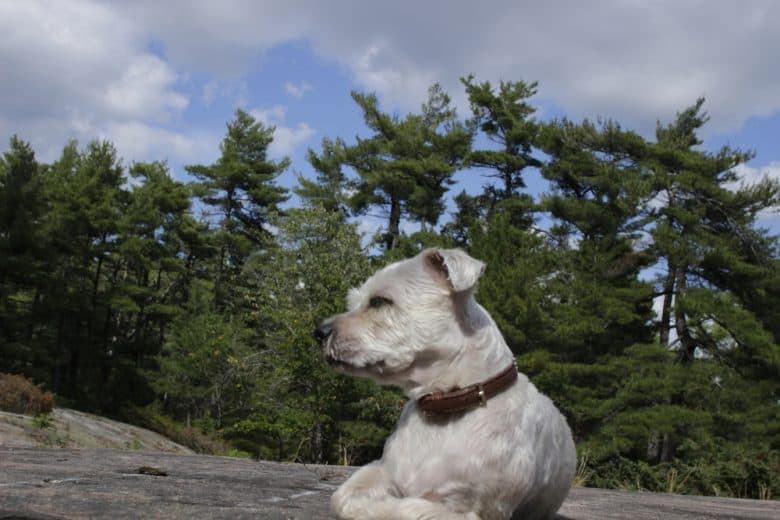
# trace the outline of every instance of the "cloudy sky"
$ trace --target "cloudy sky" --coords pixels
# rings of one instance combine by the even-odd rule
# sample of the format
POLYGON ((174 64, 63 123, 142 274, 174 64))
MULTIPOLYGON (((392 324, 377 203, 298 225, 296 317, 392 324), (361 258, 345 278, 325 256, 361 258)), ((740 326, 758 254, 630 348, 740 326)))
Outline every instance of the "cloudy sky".
MULTIPOLYGON (((171 0, 105 1, 83 0, 0 0, 0 151, 14 133, 32 143, 41 161, 54 160, 68 140, 111 139, 126 161, 167 159, 177 177, 184 178, 183 164, 212 162, 218 155, 218 145, 236 106, 277 127, 271 154, 292 157, 294 172, 311 173, 303 157, 308 146, 317 149, 323 136, 351 138, 365 132, 349 91, 355 89, 377 92, 385 109, 401 114, 418 109, 431 82, 439 81, 467 113, 458 78, 473 72, 479 80, 537 80, 541 88, 536 99, 540 116, 610 117, 650 137, 658 119, 665 122, 704 94, 711 120, 704 134, 706 147, 714 149, 724 144, 756 150, 758 157, 740 171, 749 179, 765 174, 780 176, 780 29, 780 2, 769 0, 713 0, 487 1, 437 0, 353 1, 171 0)), ((295 183, 292 170, 280 181, 288 187, 295 183)))

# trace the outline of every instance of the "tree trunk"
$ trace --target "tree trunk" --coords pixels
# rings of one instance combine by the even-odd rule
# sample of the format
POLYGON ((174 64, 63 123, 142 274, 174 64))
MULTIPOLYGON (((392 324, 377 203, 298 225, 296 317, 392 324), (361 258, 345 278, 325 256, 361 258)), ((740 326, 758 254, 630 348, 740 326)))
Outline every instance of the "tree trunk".
MULTIPOLYGON (((224 300, 222 294, 223 290, 225 265, 226 258, 228 254, 228 247, 223 243, 220 247, 220 253, 219 262, 215 279, 214 294, 214 300, 215 308, 221 309, 224 300)), ((233 189, 228 189, 226 192, 226 207, 224 211, 225 219, 221 225, 224 233, 232 234, 232 222, 234 210, 234 201, 235 193, 233 189)))
POLYGON ((659 432, 655 430, 652 430, 649 435, 646 451, 646 458, 648 462, 653 462, 657 460, 659 455, 659 432))
POLYGON ((92 305, 92 313, 95 313, 98 292, 99 290, 99 285, 103 262, 104 261, 103 248, 106 242, 106 233, 101 236, 100 251, 98 257, 98 261, 93 282, 93 287, 91 303, 92 305))
POLYGON ((506 201, 513 197, 513 182, 512 175, 511 171, 509 172, 501 172, 504 179, 505 187, 505 194, 504 194, 506 201))
POLYGON ((386 248, 389 250, 397 248, 399 243, 401 212, 401 204, 400 199, 394 195, 391 198, 391 204, 388 229, 386 240, 386 248))
POLYGON ((661 451, 660 462, 671 462, 673 458, 674 454, 674 444, 671 437, 671 434, 667 433, 664 433, 662 439, 661 451))
POLYGON ((673 300, 675 285, 676 270, 671 261, 667 261, 668 270, 666 279, 664 283, 663 292, 663 299, 660 323, 659 326, 659 341, 661 345, 669 346, 671 311, 673 300))
MULTIPOLYGON (((675 315, 675 327, 680 343, 680 360, 684 363, 688 363, 694 360, 696 347, 696 343, 689 333, 687 323, 687 316, 677 308, 675 315)), ((679 278, 677 283, 678 287, 678 295, 684 294, 686 286, 685 271, 682 267, 679 271, 679 278)))
POLYGON ((215 278, 214 287, 214 304, 216 309, 221 309, 222 297, 221 299, 222 282, 223 272, 226 253, 226 247, 223 245, 220 249, 220 254, 219 261, 215 278))

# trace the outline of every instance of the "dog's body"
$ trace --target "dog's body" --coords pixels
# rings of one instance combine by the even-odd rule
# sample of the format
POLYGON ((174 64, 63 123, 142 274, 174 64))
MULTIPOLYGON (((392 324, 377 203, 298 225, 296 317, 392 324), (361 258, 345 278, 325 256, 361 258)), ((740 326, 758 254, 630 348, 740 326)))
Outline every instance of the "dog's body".
POLYGON ((340 371, 403 387, 410 400, 403 411, 396 430, 387 441, 382 458, 360 469, 334 493, 331 504, 338 517, 353 519, 456 519, 543 519, 552 517, 567 495, 575 473, 576 455, 571 433, 562 414, 521 373, 512 384, 473 409, 457 413, 428 415, 420 412, 418 399, 427 393, 453 390, 486 381, 512 364, 514 358, 489 314, 473 299, 475 285, 485 265, 458 250, 427 250, 416 257, 385 267, 348 296, 349 311, 325 321, 315 332, 323 344, 326 359, 340 371))

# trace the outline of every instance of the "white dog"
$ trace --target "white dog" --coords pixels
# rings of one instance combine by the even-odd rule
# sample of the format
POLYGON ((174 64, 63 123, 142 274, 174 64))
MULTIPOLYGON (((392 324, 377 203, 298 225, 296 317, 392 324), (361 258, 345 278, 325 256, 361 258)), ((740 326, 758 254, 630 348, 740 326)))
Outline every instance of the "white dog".
POLYGON ((348 294, 349 311, 324 321, 314 333, 323 345, 325 359, 340 372, 401 386, 409 398, 394 433, 386 441, 382 458, 360 469, 335 492, 330 503, 335 513, 342 519, 545 519, 553 516, 568 494, 575 473, 576 451, 567 422, 548 397, 542 395, 524 375, 517 373, 511 352, 490 316, 474 299, 473 292, 485 265, 459 250, 427 250, 413 258, 387 266, 348 294))

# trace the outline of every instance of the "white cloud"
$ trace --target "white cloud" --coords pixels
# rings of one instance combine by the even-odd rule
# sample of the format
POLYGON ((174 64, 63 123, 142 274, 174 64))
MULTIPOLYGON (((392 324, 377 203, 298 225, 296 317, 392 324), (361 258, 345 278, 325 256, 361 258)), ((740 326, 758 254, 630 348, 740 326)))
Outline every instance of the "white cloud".
POLYGON ((135 118, 166 120, 169 113, 180 112, 186 108, 189 102, 185 96, 171 90, 170 87, 176 82, 177 76, 168 65, 156 56, 148 55, 135 56, 119 80, 108 85, 106 89, 105 98, 107 106, 118 115, 135 118))
POLYGON ((289 155, 295 148, 309 140, 316 132, 307 123, 303 122, 298 124, 294 127, 277 126, 274 135, 274 140, 269 146, 268 152, 270 156, 279 158, 289 155))
POLYGON ((286 117, 287 108, 282 105, 275 105, 265 109, 256 109, 250 110, 250 113, 254 118, 262 123, 266 126, 271 126, 280 124, 284 122, 286 117))
MULTIPOLYGON (((735 190, 740 188, 741 186, 754 184, 766 178, 780 183, 780 162, 772 162, 767 165, 756 167, 748 166, 744 164, 740 164, 734 169, 739 178, 736 182, 730 184, 727 188, 735 190)), ((771 227, 780 221, 780 208, 775 207, 764 210, 758 213, 758 224, 765 227, 771 227)))
MULTIPOLYGON (((0 111, 5 118, 0 127, 4 134, 14 132, 31 141, 42 161, 56 158, 65 143, 72 137, 84 141, 101 136, 114 140, 127 134, 130 129, 152 128, 152 124, 168 121, 188 107, 189 98, 177 89, 180 77, 171 65, 149 51, 142 30, 110 5, 87 0, 50 1, 29 0, 24 2, 0 2, 0 68, 8 81, 0 82, 0 111)), ((183 135, 173 140, 174 132, 166 130, 169 141, 179 150, 182 146, 183 135)), ((138 143, 124 148, 136 152, 150 147, 138 143)), ((127 159, 147 160, 148 156, 132 156, 127 159)))
MULTIPOLYGON (((237 0, 102 1, 82 0, 0 2, 0 67, 6 80, 0 83, 0 129, 61 146, 69 137, 80 136, 90 124, 106 132, 110 120, 116 128, 155 128, 186 110, 191 102, 182 85, 191 77, 209 77, 200 97, 207 105, 219 97, 236 98, 238 107, 247 105, 245 76, 267 50, 289 42, 307 41, 316 55, 347 70, 359 87, 377 91, 386 107, 396 110, 416 110, 432 82, 439 81, 466 111, 460 77, 474 72, 479 80, 539 80, 539 98, 573 117, 602 115, 616 118, 627 126, 651 134, 657 118, 666 121, 701 95, 706 95, 712 119, 707 132, 734 131, 749 118, 772 115, 780 111, 780 69, 775 64, 780 38, 775 21, 780 18, 780 3, 772 0, 691 2, 559 1, 533 3, 497 0, 486 10, 464 0, 422 2, 407 0, 382 3, 335 0, 328 2, 237 0), (165 53, 150 52, 150 41, 165 53)), ((278 125, 278 151, 303 143, 314 132, 305 122, 290 126, 278 125)), ((289 95, 306 95, 308 83, 286 84, 289 95)))
POLYGON ((275 127, 274 134, 274 138, 268 149, 268 153, 271 157, 280 158, 287 156, 298 146, 308 141, 316 132, 314 129, 304 122, 300 122, 294 127, 284 126, 287 110, 286 106, 280 105, 275 105, 266 109, 254 109, 249 111, 252 116, 266 126, 271 126, 275 127))
POLYGON ((757 167, 752 167, 745 164, 740 164, 734 169, 740 179, 735 183, 733 187, 738 187, 740 183, 749 184, 753 184, 767 178, 780 182, 780 162, 776 161, 768 164, 768 165, 757 167))
POLYGON ((540 97, 552 101, 572 117, 604 115, 651 134, 658 118, 665 121, 702 95, 707 95, 712 118, 709 131, 733 131, 749 117, 770 115, 780 109, 780 69, 773 65, 780 38, 775 22, 780 16, 780 2, 761 0, 744 3, 713 0, 707 3, 666 1, 646 2, 605 1, 599 2, 556 1, 543 3, 492 1, 490 9, 476 9, 472 1, 426 2, 403 0, 381 4, 349 1, 315 2, 290 1, 285 3, 242 0, 217 4, 207 0, 154 1, 116 4, 166 43, 171 59, 182 67, 194 67, 226 76, 240 74, 248 68, 249 58, 284 42, 307 40, 318 55, 347 67, 359 85, 376 91, 391 108, 418 109, 431 82, 440 81, 456 100, 464 101, 458 77, 474 72, 478 79, 540 80, 540 97))
POLYGON ((377 233, 381 232, 384 228, 385 221, 372 216, 362 216, 356 219, 357 223, 357 232, 361 237, 361 243, 362 247, 367 247, 377 233))
MULTIPOLYGON (((123 157, 153 157, 157 158, 172 157, 177 159, 192 158, 196 154, 199 143, 193 138, 185 135, 135 121, 130 122, 114 123, 107 124, 100 134, 101 138, 110 139, 123 157)), ((210 143, 209 147, 216 156, 218 152, 218 141, 210 143)))
POLYGON ((304 81, 297 85, 289 81, 285 83, 285 91, 290 95, 298 99, 302 99, 306 92, 310 91, 314 88, 310 84, 304 81))

